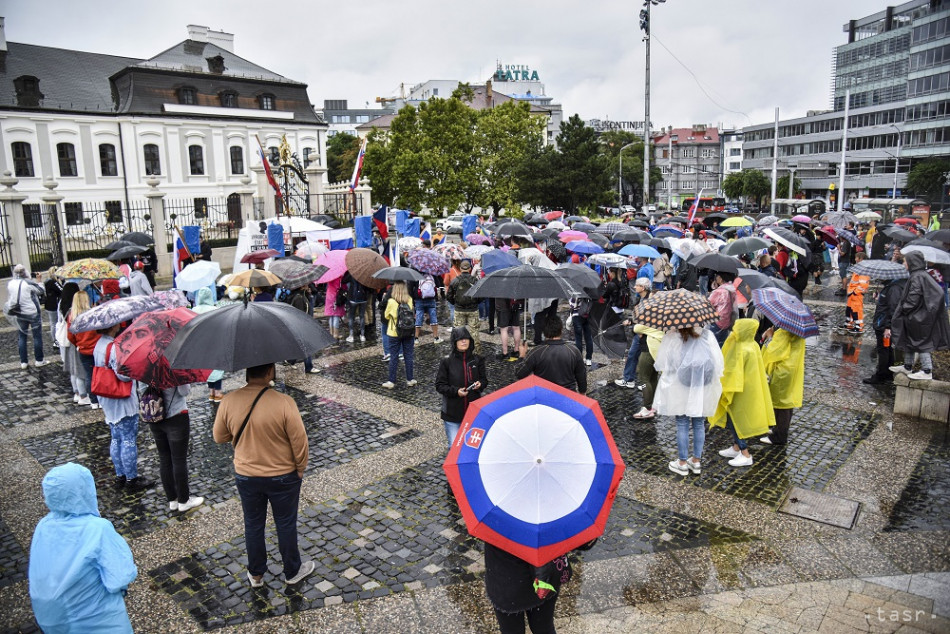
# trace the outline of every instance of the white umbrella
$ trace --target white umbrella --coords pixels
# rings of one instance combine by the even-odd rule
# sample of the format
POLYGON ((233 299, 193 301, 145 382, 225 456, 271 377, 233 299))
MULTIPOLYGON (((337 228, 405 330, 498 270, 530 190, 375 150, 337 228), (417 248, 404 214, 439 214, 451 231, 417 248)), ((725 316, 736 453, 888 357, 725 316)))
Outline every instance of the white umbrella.
POLYGON ((487 245, 472 245, 464 250, 463 252, 466 257, 472 259, 480 259, 484 253, 492 250, 495 248, 487 245))
POLYGON ((926 261, 930 263, 943 264, 950 264, 950 254, 937 248, 920 245, 912 245, 901 248, 901 253, 904 254, 912 252, 917 252, 923 255, 926 261))
POLYGON ((216 262, 212 261, 198 261, 189 265, 178 274, 175 279, 175 286, 181 290, 190 291, 196 291, 201 288, 213 285, 218 277, 221 275, 220 265, 216 262))
POLYGON ((593 254, 587 258, 587 262, 591 264, 600 265, 609 268, 619 268, 626 269, 629 261, 627 257, 621 255, 616 253, 601 253, 599 254, 593 254))
POLYGON ((519 260, 523 263, 554 270, 557 265, 553 262, 539 250, 533 247, 519 249, 517 253, 519 260))
POLYGON ((562 230, 568 227, 562 222, 558 221, 553 221, 547 224, 546 228, 553 229, 557 229, 562 230))
POLYGON ((881 220, 882 218, 881 214, 870 210, 861 212, 855 215, 855 217, 861 220, 881 220))

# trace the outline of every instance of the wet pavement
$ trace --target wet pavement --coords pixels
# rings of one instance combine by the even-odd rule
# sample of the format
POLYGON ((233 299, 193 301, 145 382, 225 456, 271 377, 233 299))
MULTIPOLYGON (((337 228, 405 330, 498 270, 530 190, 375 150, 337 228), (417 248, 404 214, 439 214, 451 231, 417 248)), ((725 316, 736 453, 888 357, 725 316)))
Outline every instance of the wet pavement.
MULTIPOLYGON (((449 347, 425 334, 416 345, 416 387, 406 388, 402 362, 395 390, 380 387, 388 373, 377 342, 335 345, 315 360, 324 373, 306 376, 297 368, 280 367, 278 387, 297 401, 310 437, 311 460, 301 497, 299 535, 302 554, 318 564, 314 575, 292 590, 282 584, 272 525, 268 526, 269 571, 262 589, 252 590, 246 582, 242 519, 230 467, 231 449, 212 443, 213 409, 202 386, 188 398, 193 430, 189 459, 193 493, 207 497, 207 504, 183 516, 168 511, 159 487, 130 496, 110 488, 109 434, 98 412, 73 406, 60 364, 20 371, 14 330, 0 328, 0 470, 7 489, 0 502, 0 631, 34 631, 25 580, 30 535, 45 511, 38 481, 49 467, 71 460, 86 464, 97 478, 101 511, 131 543, 141 573, 126 599, 136 631, 465 632, 497 631, 481 582, 483 567, 480 542, 468 536, 441 469, 446 444, 438 413, 441 399, 432 388, 436 366, 449 347)), ((589 381, 628 467, 603 537, 592 551, 573 555, 575 575, 558 604, 558 631, 847 631, 867 628, 877 606, 920 607, 934 618, 914 626, 930 631, 950 631, 950 610, 938 598, 950 582, 950 442, 943 426, 892 416, 893 387, 863 385, 875 362, 873 334, 842 335, 831 332, 843 319, 844 301, 828 286, 806 296, 824 332, 807 346, 805 404, 795 412, 787 447, 750 444, 756 464, 746 470, 729 467, 715 452, 730 443, 722 429, 708 432, 701 476, 680 477, 666 468, 676 449, 673 419, 632 420, 629 390, 613 386, 623 367, 596 354, 589 381), (862 504, 855 527, 848 531, 776 512, 791 486, 856 500, 862 504), (771 596, 773 610, 752 609, 771 596)), ((500 339, 482 332, 492 391, 513 382, 516 364, 495 359, 500 339)), ((139 431, 140 473, 157 480, 157 457, 147 429, 139 431)), ((225 389, 241 386, 240 376, 228 376, 225 389)))

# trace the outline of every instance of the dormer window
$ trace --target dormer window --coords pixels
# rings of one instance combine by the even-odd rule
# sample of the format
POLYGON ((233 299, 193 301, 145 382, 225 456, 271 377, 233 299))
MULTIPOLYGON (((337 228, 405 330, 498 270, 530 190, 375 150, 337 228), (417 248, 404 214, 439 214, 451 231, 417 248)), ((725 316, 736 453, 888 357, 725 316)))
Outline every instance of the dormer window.
POLYGON ((221 93, 220 94, 221 106, 227 108, 238 108, 238 96, 236 92, 232 91, 226 91, 221 93))
POLYGON ((270 94, 261 94, 259 98, 260 109, 265 110, 276 110, 276 101, 274 95, 270 94))
POLYGON ((218 55, 214 57, 206 58, 208 64, 208 68, 210 73, 219 74, 223 74, 225 67, 224 59, 222 55, 218 55))
POLYGON ((39 79, 33 76, 28 76, 24 75, 14 79, 14 84, 17 101, 17 105, 23 107, 38 107, 44 96, 39 89, 39 79))
POLYGON ((187 105, 197 105, 197 92, 195 88, 187 86, 179 88, 178 93, 179 104, 187 105))

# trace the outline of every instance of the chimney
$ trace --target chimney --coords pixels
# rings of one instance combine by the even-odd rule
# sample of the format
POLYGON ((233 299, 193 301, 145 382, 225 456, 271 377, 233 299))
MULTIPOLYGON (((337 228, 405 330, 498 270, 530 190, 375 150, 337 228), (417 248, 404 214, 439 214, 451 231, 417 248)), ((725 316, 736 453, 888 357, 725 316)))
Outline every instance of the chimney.
POLYGON ((5 34, 5 18, 0 16, 0 51, 7 52, 7 42, 5 34))
POLYGON ((223 31, 214 31, 205 26, 195 25, 187 25, 188 39, 193 41, 214 44, 220 48, 232 53, 234 52, 234 35, 223 31))

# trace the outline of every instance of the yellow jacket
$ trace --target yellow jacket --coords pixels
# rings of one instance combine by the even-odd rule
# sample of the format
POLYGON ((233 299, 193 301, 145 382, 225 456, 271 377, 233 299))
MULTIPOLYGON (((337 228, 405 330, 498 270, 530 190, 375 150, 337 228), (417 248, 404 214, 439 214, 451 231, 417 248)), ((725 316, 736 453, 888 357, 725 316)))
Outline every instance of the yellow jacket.
POLYGON ((804 374, 805 340, 785 330, 776 329, 771 341, 763 350, 763 359, 766 373, 770 378, 769 387, 774 409, 794 409, 802 406, 804 374))
POLYGON ((711 426, 725 427, 727 413, 731 418, 737 434, 741 439, 768 434, 769 427, 775 426, 774 412, 761 351, 754 338, 760 322, 754 319, 737 319, 722 349, 725 370, 721 380, 723 389, 717 409, 710 421, 711 426))
MULTIPOLYGON (((399 303, 394 298, 389 298, 384 314, 387 321, 387 335, 391 337, 399 337, 398 332, 396 327, 396 323, 399 303)), ((409 298, 408 303, 409 308, 413 310, 413 302, 411 298, 409 298)))
POLYGON ((663 331, 641 324, 635 324, 633 330, 636 335, 646 335, 649 352, 654 359, 658 357, 662 341, 665 333, 663 331))

